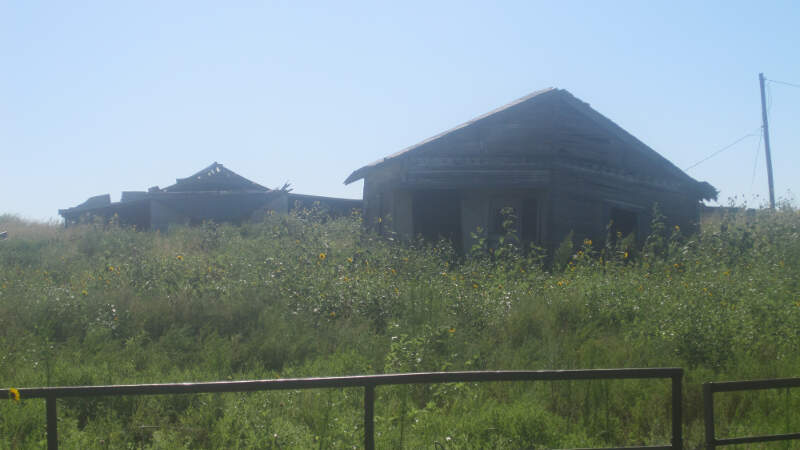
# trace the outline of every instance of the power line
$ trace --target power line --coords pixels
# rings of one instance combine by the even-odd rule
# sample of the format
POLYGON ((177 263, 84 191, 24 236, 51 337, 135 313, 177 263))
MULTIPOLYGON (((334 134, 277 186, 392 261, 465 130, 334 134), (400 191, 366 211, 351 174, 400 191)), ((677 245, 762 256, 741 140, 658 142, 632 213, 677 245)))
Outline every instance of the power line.
POLYGON ((687 171, 693 168, 710 159, 735 145, 749 137, 753 137, 757 136, 754 131, 758 131, 761 127, 758 127, 753 131, 741 137, 733 142, 722 148, 714 152, 708 156, 699 161, 683 170, 687 171))
POLYGON ((767 79, 767 81, 774 83, 776 83, 793 87, 798 88, 800 88, 800 84, 791 83, 787 82, 770 79, 767 79))
POLYGON ((761 146, 763 139, 763 129, 762 132, 759 136, 759 140, 757 146, 755 154, 754 164, 751 182, 750 191, 752 194, 752 191, 756 175, 761 146))
POLYGON ((767 104, 766 108, 768 117, 770 116, 773 99, 773 97, 771 91, 771 85, 767 84, 766 87, 766 98, 767 104))

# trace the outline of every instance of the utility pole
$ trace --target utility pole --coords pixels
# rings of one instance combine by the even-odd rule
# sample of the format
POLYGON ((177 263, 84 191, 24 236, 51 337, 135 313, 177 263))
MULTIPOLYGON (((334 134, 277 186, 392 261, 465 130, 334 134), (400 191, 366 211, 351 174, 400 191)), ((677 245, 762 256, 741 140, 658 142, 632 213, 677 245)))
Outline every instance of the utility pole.
POLYGON ((760 88, 761 96, 762 117, 763 125, 763 135, 764 139, 767 169, 769 190, 770 206, 771 209, 775 209, 774 187, 771 155, 770 148, 768 123, 765 94, 765 78, 763 73, 759 73, 760 88))

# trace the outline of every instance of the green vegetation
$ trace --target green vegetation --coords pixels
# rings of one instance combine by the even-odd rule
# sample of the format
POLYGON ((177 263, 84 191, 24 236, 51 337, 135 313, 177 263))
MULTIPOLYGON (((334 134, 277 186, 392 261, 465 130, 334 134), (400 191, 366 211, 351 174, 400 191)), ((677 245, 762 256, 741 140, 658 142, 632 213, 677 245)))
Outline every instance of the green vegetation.
MULTIPOLYGON (((359 217, 325 222, 313 210, 239 227, 212 225, 177 229, 164 236, 99 224, 66 230, 0 215, 0 229, 9 230, 10 239, 0 242, 0 387, 18 387, 227 380, 444 370, 549 369, 677 366, 686 368, 684 407, 686 448, 700 448, 703 437, 701 386, 702 381, 799 376, 800 364, 800 213, 790 208, 748 216, 727 215, 692 237, 659 226, 640 252, 621 239, 615 247, 601 247, 589 241, 561 245, 548 268, 536 252, 519 253, 510 238, 491 253, 476 247, 471 258, 461 258, 446 244, 402 244, 390 239, 361 233, 359 217)), ((377 388, 375 441, 382 448, 487 448, 528 448, 663 444, 669 441, 669 382, 656 380, 451 384, 377 388)), ((59 402, 59 433, 65 448, 358 448, 363 444, 361 389, 258 393, 67 399, 59 402)), ((800 393, 766 392, 718 395, 718 436, 799 430, 800 393)), ((40 448, 45 440, 43 400, 0 401, 0 448, 40 448)))

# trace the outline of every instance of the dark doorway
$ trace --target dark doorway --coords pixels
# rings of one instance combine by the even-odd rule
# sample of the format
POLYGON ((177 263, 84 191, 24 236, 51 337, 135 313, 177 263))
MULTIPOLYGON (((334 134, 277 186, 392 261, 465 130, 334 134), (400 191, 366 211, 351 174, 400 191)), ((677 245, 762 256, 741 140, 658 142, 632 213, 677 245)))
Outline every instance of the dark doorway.
POLYGON ((412 198, 412 210, 414 229, 414 234, 430 240, 437 240, 441 238, 449 239, 453 244, 455 248, 460 249, 461 243, 461 200, 458 191, 440 190, 415 191, 412 198))
POLYGON ((539 244, 541 240, 539 226, 539 209, 537 200, 534 198, 528 198, 523 201, 522 216, 522 239, 524 244, 528 245, 532 243, 535 244, 539 244))
POLYGON ((616 241, 617 238, 624 238, 631 234, 636 232, 638 224, 638 216, 636 212, 619 208, 611 208, 610 212, 611 230, 611 237, 612 241, 616 241))

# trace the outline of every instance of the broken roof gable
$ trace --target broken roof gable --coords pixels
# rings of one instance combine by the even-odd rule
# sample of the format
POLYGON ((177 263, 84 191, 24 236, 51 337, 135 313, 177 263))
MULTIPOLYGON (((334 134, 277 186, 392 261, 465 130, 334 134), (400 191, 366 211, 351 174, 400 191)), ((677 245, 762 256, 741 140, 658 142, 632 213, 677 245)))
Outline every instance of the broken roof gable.
POLYGON ((238 174, 226 168, 221 164, 214 162, 213 164, 194 174, 186 178, 177 179, 175 184, 167 187, 162 190, 164 192, 191 192, 214 191, 259 191, 266 192, 271 190, 245 178, 238 174))

